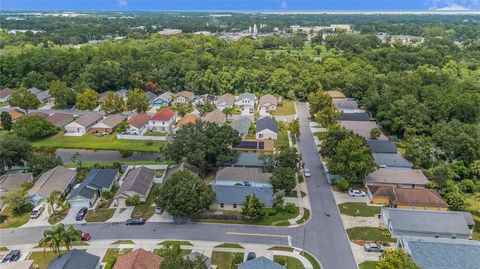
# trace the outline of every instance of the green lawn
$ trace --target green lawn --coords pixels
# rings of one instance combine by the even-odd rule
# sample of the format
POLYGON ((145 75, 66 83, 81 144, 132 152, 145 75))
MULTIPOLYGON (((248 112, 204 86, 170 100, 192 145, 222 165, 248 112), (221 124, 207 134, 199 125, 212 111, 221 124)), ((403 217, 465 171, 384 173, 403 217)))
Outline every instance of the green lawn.
MULTIPOLYGON (((182 257, 191 253, 192 251, 193 250, 181 249, 180 252, 180 256, 182 256, 182 257)), ((159 256, 163 256, 164 254, 164 249, 154 249, 153 253, 159 255, 159 256)))
POLYGON ((287 127, 285 123, 279 123, 279 131, 278 136, 276 141, 275 139, 275 147, 277 150, 283 147, 289 147, 288 138, 287 127))
POLYGON ((301 254, 303 256, 312 264, 313 269, 321 269, 321 267, 317 260, 310 254, 304 251, 302 251, 301 254))
POLYGON ((136 244, 131 240, 118 240, 114 242, 113 241, 112 245, 117 244, 136 244))
POLYGON ((5 107, 9 105, 9 102, 0 102, 0 107, 5 107))
POLYGON ((48 222, 52 225, 53 225, 59 222, 65 218, 68 213, 70 209, 70 208, 66 207, 68 208, 66 208, 53 212, 48 219, 48 222))
POLYGON ((0 247, 0 251, 8 251, 10 250, 6 247, 2 246, 0 247))
POLYGON ((165 136, 168 134, 164 132, 158 132, 148 131, 146 132, 145 132, 144 136, 165 136))
POLYGON ((102 262, 106 262, 110 257, 115 256, 119 256, 124 254, 127 253, 131 252, 134 249, 130 248, 126 248, 124 249, 118 248, 111 248, 107 249, 106 253, 103 258, 102 261, 102 262))
POLYGON ((161 141, 151 141, 131 140, 117 139, 116 134, 109 135, 101 137, 98 137, 90 133, 84 135, 79 137, 71 136, 64 136, 62 131, 56 135, 31 142, 34 147, 57 148, 67 148, 90 149, 120 150, 131 151, 158 152, 160 146, 165 142, 161 141))
MULTIPOLYGON (((278 211, 274 209, 270 208, 266 208, 265 211, 266 213, 264 218, 260 220, 252 222, 244 221, 227 220, 209 219, 196 219, 196 221, 211 223, 217 223, 240 224, 252 224, 259 225, 280 226, 286 226, 290 225, 288 220, 296 217, 299 213, 299 209, 296 208, 294 213, 290 213, 284 210, 278 211)), ((237 214, 239 213, 234 213, 237 214)))
POLYGON ((235 269, 238 267, 237 266, 233 264, 233 261, 234 255, 241 255, 243 263, 243 259, 244 253, 239 253, 223 252, 213 251, 211 256, 212 262, 213 265, 217 265, 217 269, 235 269))
POLYGON ((304 214, 301 219, 300 218, 297 222, 297 224, 301 224, 308 220, 310 216, 310 210, 309 210, 306 208, 304 208, 304 214))
POLYGON ((274 256, 274 262, 281 264, 282 264, 282 260, 286 261, 286 263, 284 264, 286 267, 286 269, 303 269, 305 268, 302 263, 297 259, 292 257, 286 256, 274 256))
POLYGON ((377 261, 366 261, 359 264, 359 269, 375 269, 376 267, 377 261))
POLYGON ((293 252, 294 249, 291 247, 279 246, 275 246, 270 248, 267 250, 271 250, 284 251, 293 252))
POLYGON ((85 217, 86 222, 104 222, 109 219, 114 215, 115 211, 115 209, 113 208, 96 208, 98 209, 88 211, 85 217))
POLYGON ((241 246, 241 245, 233 243, 223 243, 214 247, 219 248, 238 248, 243 249, 245 248, 241 246))
POLYGON ((150 218, 155 212, 155 208, 156 207, 152 206, 157 193, 160 188, 160 184, 153 184, 153 185, 147 198, 145 202, 145 203, 135 206, 132 212, 131 217, 142 217, 146 220, 150 218))
POLYGON ((350 240, 354 241, 355 240, 371 241, 390 242, 396 242, 396 239, 391 237, 388 231, 373 227, 355 227, 347 229, 347 233, 348 235, 350 240))
POLYGON ((296 113, 294 102, 289 100, 284 100, 282 106, 277 106, 276 110, 274 111, 272 111, 272 115, 276 116, 295 115, 296 113))
POLYGON ((20 215, 16 216, 11 212, 10 208, 6 207, 0 214, 0 229, 9 228, 16 228, 21 226, 28 222, 30 219, 30 212, 27 212, 20 215))
POLYGON ((171 240, 167 240, 165 241, 164 241, 158 244, 159 245, 165 245, 175 243, 177 243, 182 246, 182 245, 185 246, 193 246, 193 244, 188 241, 179 241, 171 240))
POLYGON ((38 269, 46 269, 51 260, 57 256, 53 251, 48 251, 42 252, 44 251, 39 251, 37 252, 31 252, 27 259, 29 260, 33 260, 33 264, 36 265, 34 264, 38 265, 38 269))
POLYGON ((72 246, 89 246, 89 244, 87 242, 83 241, 74 241, 73 243, 72 241, 72 246))
POLYGON ((321 141, 326 139, 328 133, 326 132, 314 132, 313 135, 317 136, 319 139, 321 141))
POLYGON ((338 205, 341 214, 357 217, 373 217, 379 214, 380 214, 381 208, 382 207, 376 206, 369 206, 365 203, 357 202, 347 202, 338 205))

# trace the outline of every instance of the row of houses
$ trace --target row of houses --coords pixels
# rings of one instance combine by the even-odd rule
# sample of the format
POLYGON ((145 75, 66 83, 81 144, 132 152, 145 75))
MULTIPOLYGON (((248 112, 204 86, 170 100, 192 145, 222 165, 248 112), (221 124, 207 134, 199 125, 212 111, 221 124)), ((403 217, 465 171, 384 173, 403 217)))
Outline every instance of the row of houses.
MULTIPOLYGON (((50 104, 54 102, 54 98, 50 95, 49 90, 41 90, 35 87, 31 87, 33 88, 28 89, 31 93, 35 95, 39 101, 43 104, 50 104)), ((10 88, 3 88, 0 92, 0 103, 9 101, 15 90, 10 88)))

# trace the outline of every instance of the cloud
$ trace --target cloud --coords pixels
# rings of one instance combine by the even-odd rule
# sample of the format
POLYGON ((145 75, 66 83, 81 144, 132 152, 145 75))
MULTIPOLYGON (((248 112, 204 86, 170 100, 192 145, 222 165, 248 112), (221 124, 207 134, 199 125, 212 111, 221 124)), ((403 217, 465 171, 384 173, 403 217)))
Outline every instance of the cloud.
POLYGON ((435 10, 453 11, 466 10, 470 10, 470 9, 461 5, 453 3, 453 4, 448 5, 441 8, 436 8, 435 10))
POLYGON ((127 0, 118 0, 118 6, 122 7, 126 7, 128 4, 127 0))
POLYGON ((281 1, 280 4, 281 9, 287 9, 288 5, 286 1, 281 1))
POLYGON ((458 10, 476 10, 480 9, 480 0, 430 0, 427 4, 430 10, 451 10, 449 11, 458 10))

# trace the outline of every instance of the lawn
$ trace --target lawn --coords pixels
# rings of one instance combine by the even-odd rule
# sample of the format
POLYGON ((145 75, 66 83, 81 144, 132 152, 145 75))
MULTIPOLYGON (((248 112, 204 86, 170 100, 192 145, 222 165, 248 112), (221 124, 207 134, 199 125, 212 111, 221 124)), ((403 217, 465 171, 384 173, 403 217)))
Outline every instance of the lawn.
POLYGON ((14 216, 10 209, 10 208, 7 207, 1 212, 0 217, 0 229, 9 228, 16 228, 21 226, 28 222, 30 219, 30 212, 27 212, 17 216, 14 216))
POLYGON ((106 253, 103 258, 102 261, 102 262, 106 262, 110 257, 115 256, 119 256, 132 251, 132 249, 130 248, 120 249, 122 248, 110 248, 108 249, 107 249, 106 253))
POLYGON ((114 242, 113 241, 112 245, 117 244, 136 244, 131 240, 118 240, 114 242))
POLYGON ((48 251, 42 252, 44 251, 39 251, 37 252, 31 252, 27 259, 29 260, 33 260, 33 264, 36 265, 34 264, 38 265, 38 269, 46 269, 51 260, 57 256, 53 251, 48 251))
POLYGON ((278 136, 276 141, 275 139, 275 147, 278 151, 279 148, 285 147, 289 147, 288 136, 287 128, 288 130, 288 128, 285 123, 279 123, 279 131, 278 136))
POLYGON ((85 218, 86 222, 104 222, 109 219, 114 215, 115 211, 115 209, 113 208, 97 208, 94 210, 89 210, 86 215, 85 218))
POLYGON ((292 257, 286 256, 274 256, 274 262, 281 264, 283 264, 283 261, 287 262, 284 264, 286 267, 286 269, 303 269, 305 268, 302 263, 297 259, 292 257))
POLYGON ((320 141, 325 140, 327 138, 327 134, 329 133, 326 132, 314 132, 313 135, 317 136, 320 141))
POLYGON ((377 261, 366 261, 359 264, 359 269, 375 269, 376 267, 377 261))
POLYGON ((310 217, 310 210, 309 210, 306 208, 304 208, 304 214, 301 219, 300 218, 297 222, 297 224, 301 224, 308 220, 310 217))
POLYGON ((376 206, 369 206, 365 203, 357 202, 347 202, 338 205, 341 214, 357 217, 373 217, 379 214, 380 214, 381 208, 382 207, 376 206))
POLYGON ((270 248, 267 250, 271 250, 284 251, 293 252, 294 249, 291 247, 279 246, 275 246, 270 248))
POLYGON ((221 252, 213 251, 211 256, 212 262, 213 265, 217 265, 217 269, 236 269, 237 265, 233 264, 234 256, 234 255, 238 255, 241 256, 241 262, 239 263, 243 262, 244 254, 245 253, 241 253, 221 252))
MULTIPOLYGON (((211 219, 196 219, 195 221, 205 222, 210 223, 217 223, 240 224, 252 224, 258 225, 281 226, 286 226, 290 225, 288 220, 296 217, 299 213, 299 209, 295 207, 295 212, 291 213, 284 210, 277 210, 270 208, 265 208, 265 217, 260 220, 252 222, 246 221, 227 220, 211 219)), ((237 214, 239 213, 234 213, 237 214)))
POLYGON ((132 212, 131 217, 142 217, 146 220, 150 218, 155 212, 155 208, 156 207, 152 206, 155 198, 160 188, 160 184, 153 184, 153 185, 147 198, 145 202, 145 203, 135 206, 132 212))
POLYGON ((89 246, 89 244, 87 242, 83 241, 74 241, 73 243, 72 241, 72 246, 89 246))
POLYGON ((219 248, 238 248, 243 249, 245 248, 239 245, 240 244, 230 243, 223 243, 214 247, 219 248))
MULTIPOLYGON (((181 249, 180 252, 180 256, 182 256, 182 257, 191 253, 192 251, 193 250, 185 249, 181 249)), ((159 256, 163 256, 164 254, 164 249, 154 249, 153 253, 159 255, 159 256)))
POLYGON ((53 225, 59 222, 65 218, 68 213, 70 209, 70 208, 66 207, 68 208, 66 208, 53 212, 48 219, 49 224, 53 225))
POLYGON ((148 131, 146 132, 145 132, 143 136, 165 136, 168 134, 164 132, 158 132, 148 131))
POLYGON ((165 241, 164 241, 158 244, 159 245, 165 245, 174 243, 178 243, 181 247, 182 245, 185 246, 193 246, 193 244, 188 241, 179 241, 171 240, 167 240, 165 241))
POLYGON ((396 239, 391 237, 388 231, 373 227, 355 227, 347 229, 347 233, 349 237, 349 239, 353 241, 356 240, 370 241, 381 242, 396 242, 396 239))
POLYGON ((64 136, 62 131, 56 135, 31 142, 34 147, 57 148, 67 148, 90 149, 120 150, 152 152, 158 152, 159 148, 164 142, 162 141, 152 141, 130 140, 117 139, 115 134, 99 137, 89 133, 79 137, 73 136, 64 136))
POLYGON ((276 116, 295 115, 296 113, 294 102, 289 100, 284 100, 282 106, 277 106, 276 110, 274 111, 272 111, 272 115, 276 116))
POLYGON ((304 251, 302 251, 301 254, 303 256, 312 264, 313 269, 321 269, 321 267, 317 260, 311 255, 308 253, 304 251))

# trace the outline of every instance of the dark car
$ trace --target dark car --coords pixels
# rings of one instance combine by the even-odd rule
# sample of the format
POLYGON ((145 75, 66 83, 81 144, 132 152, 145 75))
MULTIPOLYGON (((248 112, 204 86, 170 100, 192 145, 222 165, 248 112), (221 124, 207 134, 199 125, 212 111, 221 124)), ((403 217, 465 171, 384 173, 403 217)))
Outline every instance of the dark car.
POLYGON ((88 208, 84 207, 82 207, 78 212, 76 216, 76 220, 78 221, 83 220, 83 219, 85 216, 88 210, 88 208))
POLYGON ((146 222, 145 221, 143 218, 139 217, 134 217, 130 219, 129 218, 126 222, 126 225, 142 225, 146 222))
POLYGON ((3 263, 7 263, 11 262, 16 261, 20 258, 21 254, 20 250, 12 250, 5 256, 4 257, 1 262, 3 263))
POLYGON ((249 252, 247 255, 247 261, 248 261, 252 260, 256 258, 256 254, 253 252, 249 252))

